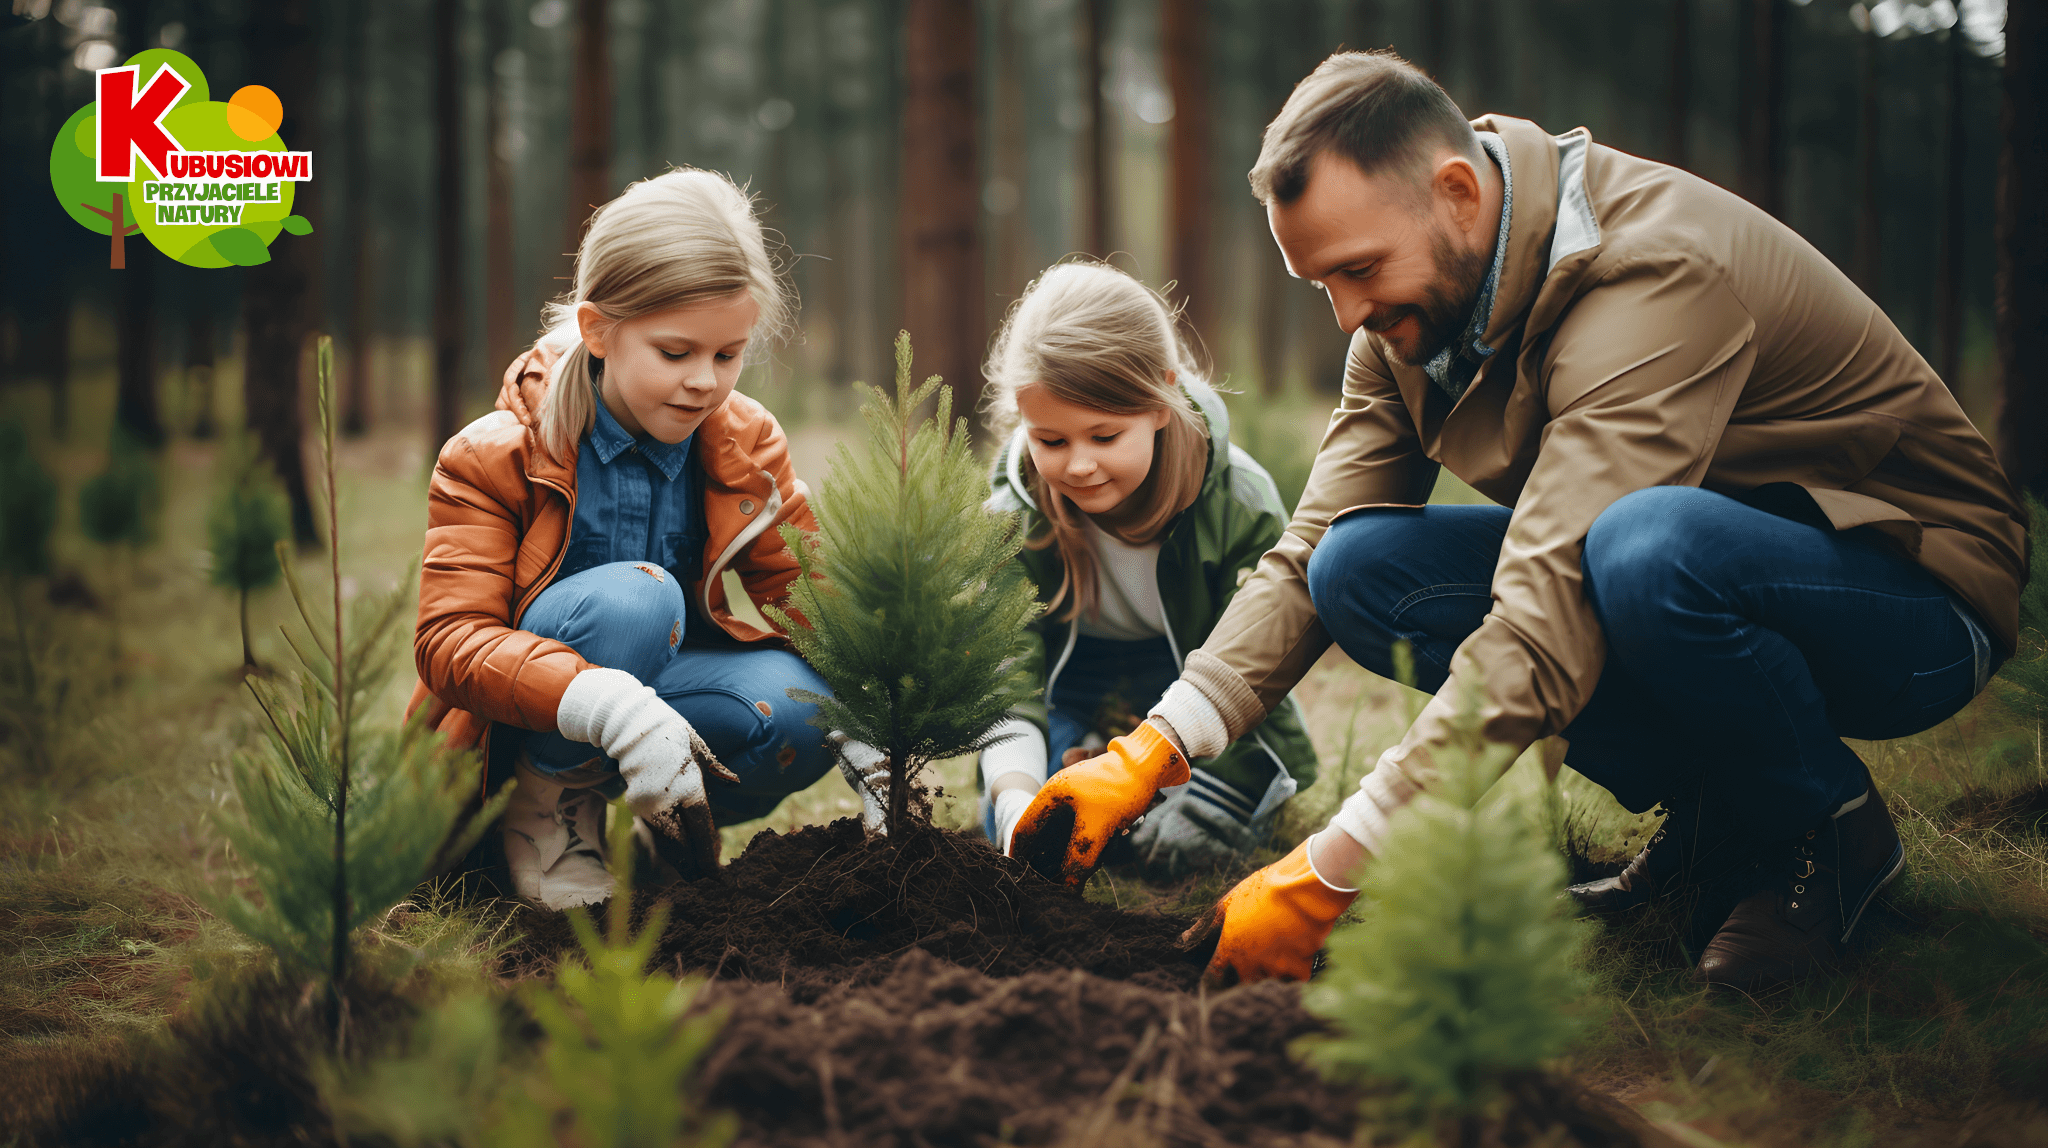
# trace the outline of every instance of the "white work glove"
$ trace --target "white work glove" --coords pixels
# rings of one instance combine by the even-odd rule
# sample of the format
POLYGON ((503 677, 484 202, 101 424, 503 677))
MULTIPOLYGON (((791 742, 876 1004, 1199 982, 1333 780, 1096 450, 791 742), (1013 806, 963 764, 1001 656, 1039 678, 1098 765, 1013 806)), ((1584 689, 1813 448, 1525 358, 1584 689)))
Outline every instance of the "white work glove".
POLYGON ((861 823, 867 837, 887 836, 886 807, 890 783, 889 761, 885 754, 870 745, 853 739, 842 731, 834 730, 826 735, 834 748, 837 765, 842 776, 861 801, 861 823))
POLYGON ((993 742, 979 753, 982 801, 994 826, 991 845, 1006 857, 1017 824, 1048 776, 1048 744, 1045 732, 1031 722, 1012 717, 1004 720, 989 734, 993 742), (1014 774, 1021 774, 1035 782, 1030 788, 1013 787, 992 798, 988 796, 997 781, 1014 774))
POLYGON ((617 763, 625 788, 624 798, 630 810, 654 828, 657 852, 690 880, 717 871, 720 839, 709 809, 704 772, 736 785, 740 779, 720 763, 689 723, 653 690, 625 671, 595 667, 574 677, 557 708, 557 727, 564 737, 592 744, 617 763))
POLYGON ((1211 869, 1254 848, 1264 836, 1263 827, 1254 822, 1255 805, 1232 785, 1197 767, 1186 784, 1161 790, 1162 799, 1132 831, 1129 841, 1149 880, 1174 881, 1195 871, 1211 869))

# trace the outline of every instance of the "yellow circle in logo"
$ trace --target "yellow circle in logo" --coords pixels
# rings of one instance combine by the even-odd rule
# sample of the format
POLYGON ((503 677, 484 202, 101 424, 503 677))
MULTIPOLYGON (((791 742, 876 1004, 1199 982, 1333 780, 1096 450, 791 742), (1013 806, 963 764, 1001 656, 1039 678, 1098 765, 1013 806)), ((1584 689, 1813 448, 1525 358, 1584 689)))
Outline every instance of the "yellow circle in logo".
POLYGON ((276 132, 282 121, 282 110, 280 98, 268 88, 260 85, 249 85, 236 91, 228 103, 227 116, 230 128, 242 139, 254 142, 266 139, 276 132))

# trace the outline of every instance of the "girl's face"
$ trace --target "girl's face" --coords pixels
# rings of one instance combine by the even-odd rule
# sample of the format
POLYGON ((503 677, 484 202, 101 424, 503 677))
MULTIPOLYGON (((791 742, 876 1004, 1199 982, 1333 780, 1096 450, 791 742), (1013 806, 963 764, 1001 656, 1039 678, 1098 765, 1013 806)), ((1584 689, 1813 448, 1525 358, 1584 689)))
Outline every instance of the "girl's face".
POLYGON ((750 293, 744 291, 721 301, 664 310, 609 324, 592 303, 580 303, 577 314, 583 339, 591 353, 605 361, 599 393, 611 414, 630 435, 647 435, 666 444, 681 443, 730 396, 740 371, 743 353, 761 309, 750 293))
POLYGON ((1034 466, 1056 492, 1069 498, 1086 514, 1103 514, 1122 504, 1148 477, 1154 460, 1155 433, 1164 428, 1172 413, 1164 407, 1138 414, 1116 414, 1062 400, 1042 386, 1034 384, 1018 388, 1016 399, 1034 466))

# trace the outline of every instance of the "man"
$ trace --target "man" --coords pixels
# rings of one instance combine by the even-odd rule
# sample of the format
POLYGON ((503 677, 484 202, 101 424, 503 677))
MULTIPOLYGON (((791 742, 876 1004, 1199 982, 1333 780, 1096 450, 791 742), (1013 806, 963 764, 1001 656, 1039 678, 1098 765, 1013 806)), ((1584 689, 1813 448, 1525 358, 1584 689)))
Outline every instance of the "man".
POLYGON ((1222 979, 1303 978, 1396 811, 1427 784, 1465 698, 1474 699, 1483 738, 1517 752, 1542 736, 1563 735, 1567 761, 1637 812, 1664 803, 1666 826, 1620 878, 1573 890, 1593 909, 1621 909, 1734 870, 1751 876, 1694 969, 1698 980, 1752 988, 1797 977, 1837 957, 1871 899, 1903 866, 1899 836, 1861 761, 1839 738, 1893 738, 1925 729, 1961 709, 2014 647, 2026 549, 2017 495, 1943 383, 1876 306, 1798 235, 1748 203, 1687 173, 1504 116, 1468 121, 1436 84, 1392 54, 1341 53, 1303 80, 1268 130, 1250 179, 1291 273, 1321 285, 1352 340, 1343 390, 1293 522, 1140 729, 1043 789, 1015 835, 1012 852, 1077 884, 1165 784, 1260 720, 1335 639, 1360 664, 1390 677, 1392 643, 1410 641, 1420 686, 1438 695, 1321 832, 1229 892, 1207 922, 1218 938, 1210 972, 1222 979), (1441 464, 1501 506, 1424 506, 1441 464))

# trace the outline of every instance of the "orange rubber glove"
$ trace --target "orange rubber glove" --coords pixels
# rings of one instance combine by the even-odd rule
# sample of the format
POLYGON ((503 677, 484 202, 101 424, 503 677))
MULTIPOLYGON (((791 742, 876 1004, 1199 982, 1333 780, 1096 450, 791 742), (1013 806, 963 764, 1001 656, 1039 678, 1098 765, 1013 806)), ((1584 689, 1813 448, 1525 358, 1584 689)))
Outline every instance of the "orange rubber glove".
POLYGON ((1334 889, 1317 876, 1308 858, 1312 838, 1301 843, 1289 855, 1242 880, 1181 937, 1181 944, 1190 950, 1214 938, 1216 946, 1204 979, 1223 986, 1265 979, 1308 981, 1315 955, 1327 939, 1337 919, 1356 898, 1358 892, 1334 889))
POLYGON ((1147 721, 1129 734, 1111 740, 1103 754, 1053 774, 1020 818, 1011 838, 1009 856, 1022 858, 1044 875, 1078 891, 1087 882, 1109 841, 1127 829, 1150 808, 1160 787, 1185 783, 1192 775, 1184 757, 1154 723, 1147 721))

